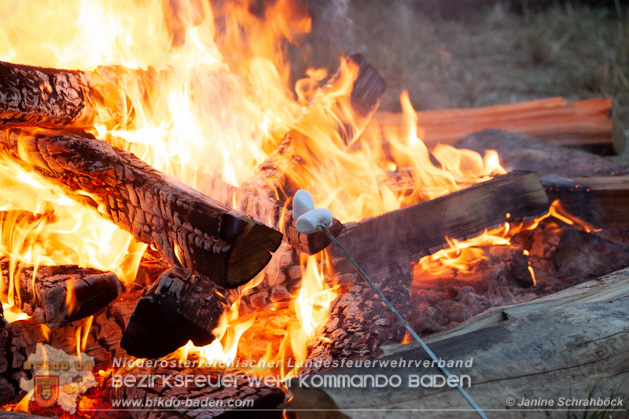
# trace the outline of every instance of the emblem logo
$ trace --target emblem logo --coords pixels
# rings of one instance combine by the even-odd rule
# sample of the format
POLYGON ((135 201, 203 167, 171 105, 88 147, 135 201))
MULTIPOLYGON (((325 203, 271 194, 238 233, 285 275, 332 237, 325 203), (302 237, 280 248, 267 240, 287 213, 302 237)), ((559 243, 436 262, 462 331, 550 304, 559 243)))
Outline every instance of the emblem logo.
POLYGON ((59 376, 34 376, 35 400, 41 407, 49 407, 55 404, 59 397, 59 376))

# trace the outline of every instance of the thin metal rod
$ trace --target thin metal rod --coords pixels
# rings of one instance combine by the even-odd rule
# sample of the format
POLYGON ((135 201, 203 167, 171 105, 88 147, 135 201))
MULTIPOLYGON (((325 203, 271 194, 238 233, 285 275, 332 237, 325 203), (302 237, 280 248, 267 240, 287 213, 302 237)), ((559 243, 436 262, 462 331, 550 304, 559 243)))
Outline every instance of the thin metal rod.
POLYGON ((447 368, 440 363, 440 360, 415 331, 412 327, 393 305, 372 281, 357 263, 347 252, 336 239, 333 234, 329 231, 325 225, 320 225, 318 228, 325 232, 330 239, 363 278, 378 295, 391 311, 395 314, 415 340, 419 343, 422 348, 436 364, 443 374, 452 382, 456 383, 456 388, 481 418, 487 419, 485 414, 466 391, 459 385, 458 381, 451 379, 453 377, 447 368))

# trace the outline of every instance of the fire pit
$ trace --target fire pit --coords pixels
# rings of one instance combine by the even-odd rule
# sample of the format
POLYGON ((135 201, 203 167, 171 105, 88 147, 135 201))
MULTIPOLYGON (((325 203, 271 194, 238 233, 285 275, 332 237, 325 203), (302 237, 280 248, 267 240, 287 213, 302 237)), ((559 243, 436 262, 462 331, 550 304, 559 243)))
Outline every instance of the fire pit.
MULTIPOLYGON (((552 369, 560 386, 547 397, 562 397, 570 373, 579 378, 576 389, 588 388, 588 375, 598 379, 597 397, 621 398, 628 341, 626 322, 627 274, 620 270, 629 266, 629 241, 625 208, 627 166, 564 145, 611 145, 610 99, 569 102, 559 98, 469 110, 416 113, 406 92, 401 95, 402 114, 376 112, 387 82, 360 53, 341 57, 335 74, 312 68, 290 91, 285 46, 309 31, 311 22, 301 2, 246 4, 187 2, 119 2, 117 9, 76 0, 62 13, 73 22, 56 40, 57 24, 50 27, 57 54, 43 54, 48 45, 43 42, 30 51, 27 38, 14 40, 0 53, 0 293, 4 308, 0 337, 0 402, 5 410, 33 415, 75 417, 215 417, 225 414, 298 415, 315 408, 376 411, 381 407, 452 414, 452 409, 469 408, 454 392, 434 392, 439 371, 413 347, 402 325, 321 231, 306 235, 296 228, 292 196, 302 187, 312 193, 317 206, 329 208, 336 218, 329 229, 419 333, 435 342, 436 351, 486 409, 511 408, 503 387, 519 398, 543 397, 529 388, 544 389, 552 369), (589 367, 573 366, 567 354, 515 371, 509 359, 574 349, 589 367), (340 391, 339 376, 384 379, 364 385, 356 406, 353 380, 340 391), (404 371, 376 362, 397 359, 404 371), (107 31, 94 32, 95 22, 107 22, 107 31), (548 330, 555 330, 556 340, 546 347, 548 330), (131 15, 144 16, 139 24, 126 19, 131 15)), ((9 32, 27 16, 41 16, 30 3, 12 10, 6 24, 9 32)))

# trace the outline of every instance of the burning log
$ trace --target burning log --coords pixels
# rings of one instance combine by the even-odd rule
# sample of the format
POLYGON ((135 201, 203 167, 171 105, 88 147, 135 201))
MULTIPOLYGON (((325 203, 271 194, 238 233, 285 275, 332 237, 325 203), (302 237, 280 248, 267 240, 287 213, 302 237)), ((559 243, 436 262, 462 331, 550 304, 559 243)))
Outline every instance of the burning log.
POLYGON ((127 325, 120 346, 125 349, 129 355, 142 358, 157 358, 167 355, 192 340, 195 345, 202 346, 210 344, 216 337, 211 333, 218 325, 220 317, 228 306, 227 291, 210 282, 205 281, 183 268, 174 266, 163 274, 145 293, 139 301, 127 325))
MULTIPOLYGON (((322 158, 321 151, 317 149, 316 142, 301 131, 301 127, 316 124, 313 108, 316 107, 318 98, 315 98, 311 107, 288 133, 267 160, 259 165, 253 177, 249 179, 247 187, 259 193, 266 193, 269 197, 273 197, 283 203, 301 187, 308 189, 308 185, 303 184, 304 173, 308 172, 308 168, 301 156, 310 155, 316 160, 322 158)), ((347 62, 358 66, 358 75, 354 81, 351 96, 351 108, 363 120, 354 127, 342 126, 337 127, 339 134, 347 143, 366 126, 372 113, 376 108, 380 97, 386 89, 386 83, 377 71, 358 53, 347 58, 347 62)), ((340 78, 342 69, 328 82, 327 89, 340 78)), ((341 115, 336 116, 341 119, 341 115)))
POLYGON ((154 70, 132 70, 121 67, 100 67, 91 72, 54 69, 0 62, 0 127, 33 126, 52 128, 87 127, 98 124, 113 128, 127 121, 133 114, 133 109, 128 108, 129 103, 121 86, 132 86, 139 89, 140 96, 152 85, 157 74, 154 70))
POLYGON ((37 344, 45 342, 58 349, 62 349, 67 353, 77 353, 77 335, 87 333, 84 352, 93 357, 96 363, 95 369, 110 369, 113 358, 121 358, 126 356, 126 352, 120 347, 120 343, 124 328, 140 296, 140 292, 136 291, 131 293, 126 293, 119 299, 94 315, 88 331, 85 321, 76 321, 52 331, 42 324, 42 318, 36 314, 29 319, 12 322, 11 355, 11 368, 20 370, 30 354, 35 352, 37 344))
MULTIPOLYGON (((367 264, 379 263, 390 258, 399 259, 403 257, 410 261, 431 254, 447 245, 446 237, 461 240, 476 236, 486 229, 500 225, 505 222, 537 217, 547 212, 549 204, 538 175, 534 172, 513 172, 435 199, 364 220, 352 227, 348 226, 338 239, 352 257, 367 264), (389 246, 384 248, 383 242, 389 246)), ((346 268, 342 272, 350 272, 346 268)))
MULTIPOLYGON (((522 399, 544 399, 606 397, 626 399, 629 395, 624 384, 629 377, 626 367, 629 363, 629 331, 626 326, 626 319, 629 314, 629 296, 624 296, 608 300, 535 310, 522 317, 509 320, 501 324, 432 343, 431 348, 443 361, 460 361, 461 365, 447 366, 452 374, 465 380, 466 389, 478 405, 485 409, 509 409, 508 398, 513 396, 518 403, 522 399), (597 386, 592 394, 593 382, 597 386)), ((325 372, 291 382, 290 389, 294 396, 288 406, 289 416, 300 417, 299 409, 341 409, 341 413, 350 417, 364 417, 364 411, 357 413, 352 407, 359 406, 363 409, 375 409, 377 416, 382 413, 377 409, 386 409, 389 413, 398 409, 410 409, 430 412, 434 416, 436 410, 453 409, 470 409, 456 389, 432 388, 426 385, 411 386, 412 375, 427 378, 440 374, 427 355, 421 349, 407 349, 384 358, 390 362, 395 361, 399 368, 374 364, 369 367, 345 368, 325 372), (334 385, 334 378, 380 375, 386 377, 400 376, 400 386, 367 386, 358 390, 350 386, 334 385), (409 359, 419 362, 420 368, 408 368, 409 359)), ((450 410, 441 415, 450 417, 454 410, 450 410)), ((548 414, 552 416, 553 407, 546 409, 548 414)))
POLYGON ((629 169, 626 165, 574 148, 568 148, 546 143, 535 139, 504 131, 489 129, 469 135, 453 144, 456 148, 470 149, 482 154, 488 150, 496 150, 499 154, 502 166, 508 170, 531 170, 536 171, 544 178, 553 175, 571 178, 576 177, 611 176, 629 173, 629 169))
MULTIPOLYGON (((322 232, 316 232, 312 234, 304 234, 299 232, 295 226, 295 222, 292 216, 292 211, 286 209, 286 205, 282 205, 274 199, 254 192, 231 185, 215 177, 201 174, 196 174, 202 178, 199 189, 218 201, 226 205, 231 206, 245 213, 260 222, 284 233, 285 241, 295 248, 310 255, 316 254, 331 244, 330 239, 322 232)), ((334 219, 334 223, 330 230, 336 237, 343 230, 343 226, 339 220, 334 219)))
MULTIPOLYGON (((604 146, 612 149, 618 154, 624 149, 624 141, 612 135, 611 98, 589 99, 568 103, 564 98, 553 98, 467 109, 430 110, 417 112, 419 126, 423 133, 422 140, 429 148, 437 144, 451 144, 472 133, 486 129, 501 129, 538 139, 546 143, 567 146, 604 146)), ((403 115, 399 113, 391 113, 377 112, 373 118, 369 128, 382 132, 385 138, 403 135, 405 130, 403 115)))
POLYGON ((264 380, 255 382, 243 374, 230 374, 214 371, 208 368, 159 368, 135 367, 134 370, 122 372, 122 382, 134 376, 138 383, 142 376, 155 377, 157 385, 140 387, 128 386, 114 386, 110 380, 108 387, 108 400, 130 400, 142 403, 143 409, 132 409, 128 412, 134 419, 149 419, 168 418, 173 416, 210 418, 219 417, 258 417, 254 411, 248 413, 248 409, 263 410, 263 417, 282 417, 282 410, 272 411, 286 398, 284 393, 280 388, 264 384, 264 380), (196 381, 181 381, 183 386, 161 384, 169 379, 172 384, 186 376, 195 376, 196 381), (160 402, 167 408, 165 409, 158 406, 160 402))
POLYGON ((4 154, 11 156, 23 165, 59 185, 71 196, 99 210, 101 214, 132 234, 138 240, 151 244, 173 264, 181 264, 203 278, 207 278, 226 288, 234 288, 248 281, 266 265, 281 242, 282 234, 231 209, 187 186, 170 178, 146 164, 132 154, 116 148, 85 133, 59 133, 33 130, 10 129, 0 132, 0 146, 4 154), (19 150, 29 150, 26 155, 19 150))
POLYGON ((12 264, 8 257, 2 257, 0 261, 0 265, 2 285, 2 300, 7 301, 9 296, 13 298, 18 307, 31 316, 36 309, 43 309, 43 322, 52 329, 94 314, 118 298, 125 288, 114 273, 101 271, 89 268, 81 268, 73 265, 51 266, 40 266, 36 269, 31 266, 25 266, 19 263, 12 264), (16 279, 13 285, 9 281, 12 276, 16 279))

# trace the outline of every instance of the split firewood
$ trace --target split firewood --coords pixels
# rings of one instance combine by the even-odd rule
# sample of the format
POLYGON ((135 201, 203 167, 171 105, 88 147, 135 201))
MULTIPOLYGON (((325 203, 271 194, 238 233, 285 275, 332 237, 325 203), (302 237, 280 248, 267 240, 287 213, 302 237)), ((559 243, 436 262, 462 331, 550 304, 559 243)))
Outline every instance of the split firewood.
MULTIPOLYGON (((304 184, 310 163, 305 161, 303 156, 311 156, 312 161, 321 163, 326 153, 318 148, 316 141, 308 137, 304 132, 304 128, 317 123, 316 118, 321 116, 318 111, 320 96, 313 98, 311 106, 296 123, 269 157, 257 167, 255 175, 245 184, 249 189, 276 199, 282 204, 300 188, 310 189, 309 185, 304 184)), ((357 117, 352 125, 348 124, 350 117, 342 114, 335 115, 340 124, 336 129, 343 140, 347 144, 365 128, 382 95, 386 89, 386 83, 377 71, 358 53, 347 58, 347 64, 358 66, 358 75, 354 81, 350 104, 357 117)), ((328 90, 340 79, 341 69, 329 81, 323 92, 328 90)), ((343 113, 347 111, 338 110, 343 113)))
MULTIPOLYGON (((626 320, 629 315, 629 295, 611 300, 535 310, 520 318, 516 318, 495 326, 431 343, 431 348, 438 357, 447 362, 461 361, 461 365, 448 365, 448 369, 453 375, 462 379, 460 383, 481 408, 489 410, 509 410, 509 396, 519 403, 524 398, 530 400, 607 398, 628 399, 629 391, 625 384, 629 377, 629 353, 626 349, 629 336, 626 320)), ((351 368, 340 368, 292 381, 290 387, 293 397, 287 408, 287 415, 300 418, 299 409, 341 409, 341 413, 349 417, 381 417, 384 408, 389 414, 397 409, 412 409, 416 411, 429 411, 432 417, 451 417, 454 409, 470 409, 466 401, 456 389, 442 386, 419 385, 418 380, 429 380, 440 373, 423 350, 416 348, 398 352, 381 359, 396 362, 396 365, 374 365, 351 368), (334 378, 376 376, 388 377, 399 376, 401 385, 369 386, 358 389, 352 386, 334 385, 334 378), (400 360, 420 362, 421 367, 413 368, 400 364, 400 360), (362 407, 360 412, 351 409, 356 406, 362 407), (422 366, 425 360, 429 367, 422 366)), ((564 414, 550 407, 544 409, 547 415, 564 414)), ((521 417, 529 416, 527 410, 518 408, 521 417)))
MULTIPOLYGON (((605 98, 581 100, 569 103, 563 98, 556 97, 545 99, 475 108, 431 110, 417 112, 419 127, 422 133, 421 139, 430 149, 437 144, 451 144, 467 135, 486 129, 501 129, 538 139, 545 143, 568 146, 603 146, 620 154, 625 144, 612 137, 612 98, 605 98)), ((403 136, 405 131, 403 114, 378 112, 373 117, 369 127, 387 138, 403 136)))
POLYGON ((191 340, 197 346, 209 345, 215 338, 212 332, 218 326, 221 315, 228 309, 230 304, 228 291, 211 282, 205 281, 183 268, 175 266, 162 274, 145 293, 139 301, 127 325, 120 344, 129 355, 141 358, 158 358, 171 353, 191 340))
POLYGON ((600 157, 576 148, 568 148, 552 144, 548 144, 536 139, 504 131, 489 129, 469 135, 453 144, 457 148, 473 150, 483 155, 487 150, 496 150, 499 154, 501 163, 506 170, 530 170, 537 171, 543 179, 551 175, 571 178, 576 177, 615 176, 629 173, 629 167, 625 165, 607 158, 600 157))
POLYGON ((59 133, 36 130, 9 129, 0 132, 0 151, 15 159, 26 168, 33 170, 62 187, 68 195, 98 210, 100 214, 131 233, 137 240, 151 244, 173 264, 180 264, 197 274, 227 288, 233 288, 247 282, 266 265, 282 240, 282 234, 244 215, 157 171, 130 153, 116 148, 85 133, 59 133))
POLYGON ((37 308, 43 310, 43 322, 52 329, 94 314, 118 298, 124 292, 124 286, 113 272, 105 272, 90 268, 80 268, 74 265, 48 266, 40 266, 36 268, 17 262, 13 262, 7 257, 1 257, 0 261, 2 300, 6 302, 10 297, 20 309, 31 316, 37 308))
POLYGON ((164 419, 174 417, 196 417, 203 418, 226 417, 258 417, 256 413, 263 413, 264 418, 282 414, 281 410, 274 411, 285 399, 285 392, 277 387, 250 380, 243 374, 216 371, 209 368, 160 368, 136 367, 132 370, 122 372, 121 381, 130 380, 133 375, 138 383, 142 376, 155 377, 156 386, 139 387, 122 385, 116 386, 112 379, 108 383, 107 398, 109 402, 116 400, 136 401, 146 407, 138 409, 130 409, 128 413, 135 419, 164 419), (182 381, 183 385, 173 385, 186 376, 196 377, 196 381, 182 381), (160 401, 167 408, 159 408, 160 401), (248 409, 255 410, 250 413, 248 409), (174 383, 169 385, 163 383, 174 383))
POLYGON ((148 94, 148 89, 156 83, 157 72, 151 68, 147 70, 132 70, 119 66, 110 66, 100 67, 90 72, 47 68, 0 62, 0 127, 25 126, 35 126, 49 128, 88 127, 99 124, 112 128, 132 123, 134 111, 130 106, 131 101, 126 96, 125 89, 136 89, 138 97, 148 94))

